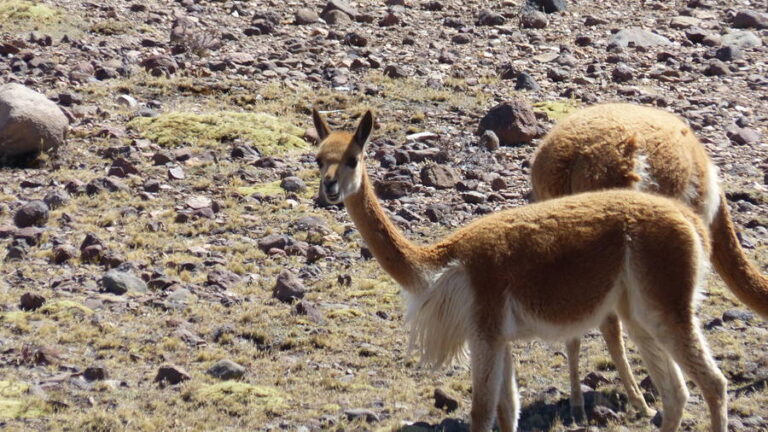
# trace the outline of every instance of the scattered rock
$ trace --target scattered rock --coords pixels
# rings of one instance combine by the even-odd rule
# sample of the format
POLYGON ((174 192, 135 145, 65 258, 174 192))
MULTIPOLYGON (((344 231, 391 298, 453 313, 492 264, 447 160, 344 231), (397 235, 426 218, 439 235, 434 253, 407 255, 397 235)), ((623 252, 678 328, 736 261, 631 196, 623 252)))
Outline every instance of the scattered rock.
POLYGON ((25 293, 21 296, 19 306, 21 310, 28 311, 33 311, 38 309, 44 305, 46 301, 45 297, 41 295, 33 293, 25 293))
POLYGON ((565 0, 528 0, 528 4, 547 13, 553 13, 562 12, 567 9, 565 0))
POLYGON ((435 401, 434 406, 439 409, 443 410, 448 413, 450 413, 458 409, 458 400, 448 394, 443 390, 438 388, 434 390, 434 399, 435 401))
POLYGON ((752 313, 747 311, 735 309, 731 309, 724 312, 722 316, 722 322, 729 322, 739 320, 745 322, 749 322, 756 316, 752 313))
POLYGON ((466 202, 470 204, 480 204, 485 202, 486 198, 484 194, 480 192, 474 191, 470 191, 461 193, 461 198, 466 202))
POLYGON ((760 133, 754 129, 748 128, 742 128, 737 127, 726 130, 726 134, 731 141, 735 144, 740 145, 752 145, 758 143, 760 140, 760 133))
POLYGON ((110 270, 104 274, 101 280, 102 287, 104 292, 120 295, 130 292, 136 292, 140 293, 147 292, 148 290, 146 283, 141 279, 135 276, 131 273, 118 270, 110 270))
POLYGON ((734 46, 743 49, 760 47, 762 44, 762 40, 756 35, 752 31, 736 31, 730 32, 722 36, 722 45, 727 46, 734 46))
POLYGON ((173 385, 189 380, 191 377, 183 368, 173 365, 167 364, 160 367, 155 377, 154 381, 161 383, 166 383, 173 385))
POLYGON ((14 222, 17 227, 21 228, 35 226, 42 227, 47 223, 49 216, 49 209, 45 201, 35 200, 27 203, 17 210, 14 216, 14 222))
POLYGON ((632 80, 634 77, 634 71, 630 67, 625 64, 619 64, 613 69, 612 73, 612 77, 615 82, 626 82, 632 80))
POLYGON ((420 173, 422 183, 426 186, 434 187, 438 189, 444 189, 453 188, 458 180, 458 176, 451 167, 444 165, 431 164, 423 167, 420 173))
POLYGON ((704 75, 709 76, 717 76, 726 75, 730 73, 728 66, 720 60, 716 59, 710 59, 706 64, 702 71, 704 75))
POLYGON ((282 270, 278 276, 276 283, 273 289, 273 297, 285 303, 290 303, 296 300, 303 298, 306 292, 306 289, 301 281, 298 277, 288 270, 282 270))
POLYGON ((368 423, 375 423, 380 421, 379 416, 371 410, 360 408, 362 409, 350 409, 343 411, 349 421, 352 421, 360 419, 368 423))
POLYGON ((97 365, 95 366, 91 366, 87 368, 83 371, 83 377, 88 381, 100 381, 108 379, 109 375, 107 370, 105 366, 101 365, 97 365))
POLYGON ((520 21, 523 28, 544 29, 548 24, 548 19, 545 13, 537 10, 526 10, 521 16, 520 21))
POLYGON ((739 59, 743 57, 742 52, 740 48, 734 45, 728 45, 720 47, 716 50, 715 57, 719 60, 726 62, 739 59))
POLYGON ((294 24, 299 25, 306 25, 313 24, 319 22, 320 17, 316 12, 311 9, 307 8, 301 8, 296 11, 294 18, 294 24))
POLYGON ((521 72, 517 77, 515 86, 515 90, 525 90, 536 91, 540 90, 540 86, 536 82, 531 75, 525 72, 521 72))
POLYGON ((207 370, 207 374, 219 379, 225 380, 242 378, 246 371, 244 367, 233 361, 227 359, 223 359, 214 364, 207 370))
POLYGON ((502 145, 512 145, 524 143, 528 143, 539 134, 538 123, 531 105, 523 99, 517 98, 508 102, 504 102, 492 108, 483 118, 480 123, 477 133, 479 135, 490 129, 494 132, 502 145))
POLYGON ((477 19, 476 25, 481 26, 499 26, 505 24, 506 20, 503 15, 492 11, 487 10, 483 10, 479 12, 477 19))
POLYGON ((77 254, 77 250, 71 245, 64 244, 66 245, 58 245, 54 247, 52 254, 52 262, 55 264, 62 264, 74 258, 77 254))
POLYGON ((307 187, 305 183, 301 178, 294 176, 290 176, 282 179, 280 186, 284 189, 289 192, 301 192, 306 191, 307 187))
POLYGON ((500 141, 496 134, 491 130, 487 130, 483 132, 480 138, 480 145, 485 148, 489 151, 494 151, 498 149, 500 145, 500 141))
POLYGON ((629 27, 631 28, 621 30, 615 34, 611 39, 610 44, 625 48, 631 44, 638 47, 647 48, 658 46, 664 46, 671 45, 671 41, 665 37, 637 27, 629 27))
POLYGON ((67 203, 70 199, 70 195, 66 191, 60 190, 55 190, 46 194, 43 200, 49 209, 55 209, 60 207, 67 203))
POLYGON ((375 182, 375 191, 378 197, 385 200, 401 198, 409 194, 412 188, 412 184, 406 181, 392 180, 384 180, 375 182))
POLYGON ((58 150, 65 142, 69 122, 66 116, 58 106, 42 94, 22 85, 14 83, 10 83, 0 86, 0 156, 15 156, 40 152, 50 152, 58 150))
POLYGON ((733 26, 736 28, 747 28, 768 29, 768 15, 752 10, 739 10, 733 18, 733 26))

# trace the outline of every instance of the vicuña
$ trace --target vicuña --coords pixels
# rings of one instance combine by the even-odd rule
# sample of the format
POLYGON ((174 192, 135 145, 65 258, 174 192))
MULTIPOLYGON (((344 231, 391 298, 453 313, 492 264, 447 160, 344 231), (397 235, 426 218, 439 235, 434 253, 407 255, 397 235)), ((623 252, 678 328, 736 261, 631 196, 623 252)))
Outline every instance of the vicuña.
MULTIPOLYGON (((712 240, 711 263, 736 297, 763 317, 768 317, 768 281, 749 261, 742 250, 732 223, 724 195, 720 191, 717 170, 689 126, 673 114, 656 108, 627 104, 602 104, 577 111, 558 123, 543 139, 536 153, 531 172, 534 198, 538 201, 589 191, 618 188, 627 188, 661 194, 677 199, 692 209, 703 219, 712 240)), ((632 405, 645 415, 653 415, 632 375, 624 350, 620 323, 612 313, 600 327, 632 405)), ((566 342, 571 384, 571 410, 576 419, 585 415, 578 370, 579 338, 566 342)))
POLYGON ((688 394, 681 369, 700 387, 710 411, 712 431, 727 431, 726 382, 708 351, 693 312, 696 292, 702 285, 710 249, 707 229, 698 216, 684 205, 670 199, 634 191, 620 190, 579 194, 496 213, 477 220, 435 244, 419 246, 406 239, 385 214, 376 197, 365 167, 364 149, 373 128, 373 113, 366 111, 354 133, 333 131, 315 109, 312 118, 321 142, 317 157, 321 173, 320 194, 330 203, 343 203, 365 242, 384 270, 409 293, 407 318, 423 361, 440 366, 461 355, 468 343, 472 378, 471 431, 490 431, 495 417, 502 431, 515 431, 520 407, 515 381, 515 360, 509 348, 509 341, 535 337, 565 341, 601 324, 611 312, 618 314, 637 345, 664 402, 663 432, 677 431, 688 394))

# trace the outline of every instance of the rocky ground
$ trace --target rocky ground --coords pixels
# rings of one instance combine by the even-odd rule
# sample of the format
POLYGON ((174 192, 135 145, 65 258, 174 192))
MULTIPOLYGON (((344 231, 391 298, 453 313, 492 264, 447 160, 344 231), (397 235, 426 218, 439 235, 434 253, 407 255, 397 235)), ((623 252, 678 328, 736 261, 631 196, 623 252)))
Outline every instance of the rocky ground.
MULTIPOLYGON (((743 0, 637 1, 567 1, 567 11, 540 12, 517 1, 437 0, 339 1, 44 1, 0 0, 0 84, 17 82, 45 94, 63 110, 71 125, 65 147, 0 170, 0 429, 15 430, 465 430, 471 390, 466 366, 426 371, 408 354, 399 290, 371 259, 343 208, 321 207, 315 200, 317 180, 309 112, 315 103, 336 127, 350 127, 368 106, 379 116, 368 162, 386 209, 411 239, 429 241, 483 214, 527 203, 529 162, 537 140, 558 118, 579 106, 606 101, 627 101, 664 107, 688 120, 716 162, 745 248, 766 273, 768 214, 768 113, 768 25, 765 4, 743 0), (500 147, 476 133, 489 108, 503 102, 534 107, 536 123, 500 147)), ((523 405, 522 430, 649 430, 650 422, 631 413, 600 337, 592 332, 583 343, 582 358, 591 428, 579 429, 568 416, 567 368, 561 345, 534 341, 515 344, 523 405)), ((747 310, 713 276, 699 314, 716 360, 729 380, 731 430, 768 430, 768 325, 747 310)), ((708 414, 694 386, 682 429, 707 431, 708 414)), ((631 341, 628 356, 650 399, 656 397, 631 341)))

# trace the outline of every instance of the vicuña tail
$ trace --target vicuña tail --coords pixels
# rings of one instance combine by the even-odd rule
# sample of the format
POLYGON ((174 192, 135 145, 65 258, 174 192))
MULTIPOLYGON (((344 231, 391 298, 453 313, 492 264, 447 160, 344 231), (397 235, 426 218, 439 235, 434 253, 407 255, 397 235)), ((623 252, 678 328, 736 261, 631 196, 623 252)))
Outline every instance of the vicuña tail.
POLYGON ((765 319, 768 319, 768 280, 749 260, 742 249, 729 213, 725 196, 721 193, 719 208, 711 224, 712 242, 712 262, 718 273, 738 299, 765 319))

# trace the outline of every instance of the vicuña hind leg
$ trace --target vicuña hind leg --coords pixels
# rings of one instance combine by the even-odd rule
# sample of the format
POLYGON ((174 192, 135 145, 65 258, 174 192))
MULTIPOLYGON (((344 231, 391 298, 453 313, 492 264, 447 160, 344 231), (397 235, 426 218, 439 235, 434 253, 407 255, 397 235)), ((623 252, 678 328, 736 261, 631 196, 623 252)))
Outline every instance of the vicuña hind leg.
POLYGON ((626 391, 631 404, 641 415, 650 417, 654 415, 655 411, 648 406, 637 383, 634 378, 627 358, 621 328, 621 323, 615 314, 610 314, 601 325, 600 329, 607 346, 610 355, 626 391))
POLYGON ((574 338, 566 341, 566 347, 569 370, 569 376, 571 389, 570 400, 570 408, 571 414, 576 423, 582 423, 586 421, 586 413, 584 404, 583 393, 581 388, 579 368, 580 348, 580 338, 574 338))
POLYGON ((471 419, 471 432, 490 432, 498 406, 504 371, 505 343, 497 340, 490 340, 480 337, 471 342, 471 356, 472 396, 471 419))
POLYGON ((501 432, 515 432, 517 429, 517 424, 519 416, 519 397, 516 382, 514 358, 511 353, 509 344, 504 349, 504 366, 502 374, 500 394, 497 412, 497 421, 501 432))
POLYGON ((706 347, 706 343, 698 328, 696 320, 689 316, 686 321, 684 316, 679 320, 674 320, 674 326, 661 325, 659 341, 665 347, 700 389, 710 411, 712 432, 727 432, 727 396, 726 391, 727 381, 718 368, 706 347))
POLYGON ((657 342, 651 334, 639 323, 623 316, 622 318, 632 339, 636 343, 653 382, 661 395, 663 407, 663 422, 659 432, 676 432, 681 424, 683 410, 689 394, 679 367, 674 362, 671 357, 657 342))

